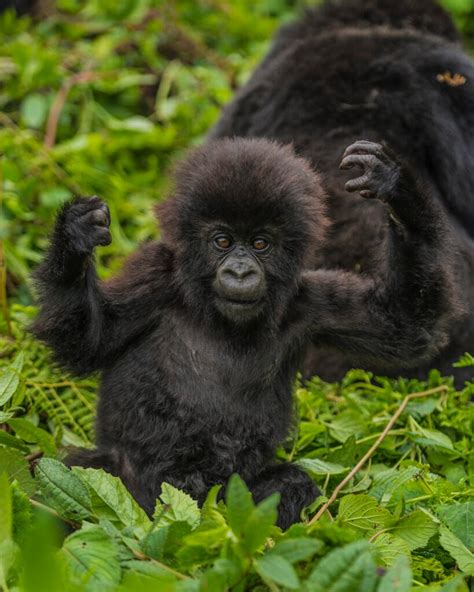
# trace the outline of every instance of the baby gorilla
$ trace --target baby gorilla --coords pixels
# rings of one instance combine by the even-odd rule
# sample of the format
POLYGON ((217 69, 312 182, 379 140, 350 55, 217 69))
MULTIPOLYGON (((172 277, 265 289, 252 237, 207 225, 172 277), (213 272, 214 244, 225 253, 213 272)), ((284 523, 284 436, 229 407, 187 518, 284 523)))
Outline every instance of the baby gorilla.
POLYGON ((341 168, 360 167, 363 175, 348 182, 347 189, 386 203, 392 214, 387 251, 392 261, 385 276, 371 277, 327 269, 311 270, 312 260, 323 243, 328 224, 319 177, 292 149, 264 140, 216 140, 194 151, 177 170, 174 194, 156 209, 162 226, 162 241, 145 244, 129 261, 119 277, 103 283, 97 279, 92 258, 94 247, 110 243, 108 207, 98 198, 79 198, 67 204, 59 214, 47 256, 35 274, 42 307, 33 332, 52 347, 59 363, 80 375, 100 370, 102 374, 97 423, 97 449, 73 451, 68 463, 103 468, 119 476, 146 511, 152 512, 163 481, 170 482, 202 502, 212 484, 225 485, 232 473, 240 473, 258 502, 275 491, 281 494, 278 525, 285 528, 300 518, 301 511, 319 494, 312 480, 295 465, 275 462, 275 451, 288 434, 292 419, 292 384, 309 341, 357 353, 361 359, 384 360, 386 365, 427 357, 444 338, 443 314, 452 297, 443 213, 394 155, 378 144, 360 141, 347 148, 341 168))

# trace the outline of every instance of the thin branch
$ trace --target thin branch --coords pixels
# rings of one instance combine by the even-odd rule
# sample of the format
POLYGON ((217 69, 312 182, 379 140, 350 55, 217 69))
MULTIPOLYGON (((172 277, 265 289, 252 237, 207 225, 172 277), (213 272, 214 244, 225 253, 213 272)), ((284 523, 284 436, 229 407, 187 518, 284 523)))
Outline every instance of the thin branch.
POLYGON ((419 393, 412 393, 406 396, 394 414, 377 440, 368 451, 334 490, 330 498, 319 510, 314 517, 307 523, 311 525, 318 521, 330 506, 337 498, 341 490, 345 487, 372 456, 387 436, 411 400, 429 396, 441 392, 447 391, 449 387, 443 385, 419 393))

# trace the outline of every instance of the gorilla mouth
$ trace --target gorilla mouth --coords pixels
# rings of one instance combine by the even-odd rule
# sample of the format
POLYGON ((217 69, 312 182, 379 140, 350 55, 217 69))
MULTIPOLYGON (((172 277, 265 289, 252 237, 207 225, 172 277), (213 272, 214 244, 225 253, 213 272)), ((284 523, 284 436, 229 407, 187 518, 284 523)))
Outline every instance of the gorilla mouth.
POLYGON ((219 299, 221 306, 228 307, 234 309, 239 309, 241 310, 255 308, 260 304, 261 300, 249 300, 230 298, 224 297, 220 297, 219 299))
POLYGON ((245 300, 223 297, 222 296, 217 299, 217 307, 224 316, 235 322, 249 321, 259 315, 262 309, 262 299, 254 300, 245 300))

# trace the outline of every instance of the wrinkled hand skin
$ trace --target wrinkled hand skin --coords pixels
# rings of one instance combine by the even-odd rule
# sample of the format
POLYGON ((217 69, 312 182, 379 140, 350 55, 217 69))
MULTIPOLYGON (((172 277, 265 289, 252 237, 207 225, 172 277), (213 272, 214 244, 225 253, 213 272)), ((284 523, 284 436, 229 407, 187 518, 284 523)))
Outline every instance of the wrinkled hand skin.
POLYGON ((359 192, 362 197, 371 199, 375 198, 388 202, 395 195, 401 174, 401 166, 397 161, 395 154, 388 148, 376 143, 364 140, 359 140, 346 148, 340 166, 340 170, 348 170, 356 167, 362 170, 361 175, 348 181, 345 185, 346 192, 359 192))

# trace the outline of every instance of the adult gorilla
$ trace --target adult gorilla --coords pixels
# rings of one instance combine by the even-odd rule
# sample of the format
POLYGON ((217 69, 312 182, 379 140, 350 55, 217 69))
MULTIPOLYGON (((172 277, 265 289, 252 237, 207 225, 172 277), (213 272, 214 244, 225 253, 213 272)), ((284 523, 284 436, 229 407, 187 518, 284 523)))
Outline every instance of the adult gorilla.
MULTIPOLYGON (((339 162, 346 146, 361 138, 388 144, 415 173, 419 181, 447 214, 450 224, 449 236, 444 240, 455 245, 450 263, 465 314, 453 316, 449 322, 447 339, 434 344, 429 358, 405 358, 389 369, 383 358, 363 360, 351 354, 332 351, 326 347, 309 348, 304 369, 307 375, 318 374, 328 380, 337 380, 353 365, 361 364, 377 373, 422 377, 433 367, 445 374, 455 374, 458 385, 473 377, 473 368, 453 369, 452 364, 466 351, 474 352, 474 67, 458 43, 458 35, 448 14, 431 0, 334 0, 308 12, 300 21, 281 28, 266 58, 226 110, 211 137, 254 136, 265 137, 292 144, 298 154, 308 159, 321 175, 324 188, 330 197, 328 204, 332 230, 323 248, 315 252, 314 269, 328 268, 355 271, 362 277, 385 272, 390 262, 387 251, 389 213, 380 201, 349 196, 344 186, 346 180, 339 170, 339 162)), ((429 216, 414 199, 411 206, 421 222, 429 216)))

